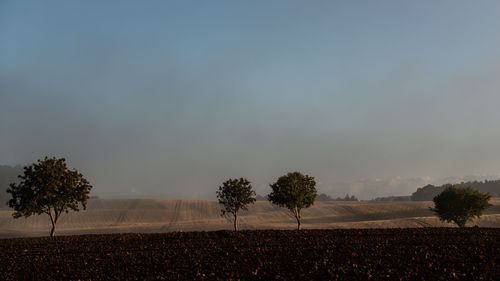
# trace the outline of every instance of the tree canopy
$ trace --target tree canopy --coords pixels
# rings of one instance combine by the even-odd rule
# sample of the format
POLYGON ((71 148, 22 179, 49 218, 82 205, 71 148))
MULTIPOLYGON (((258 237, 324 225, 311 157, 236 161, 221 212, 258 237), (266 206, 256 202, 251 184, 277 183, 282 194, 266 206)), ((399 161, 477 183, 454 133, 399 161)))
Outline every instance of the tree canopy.
POLYGON ((255 196, 256 194, 252 189, 251 183, 245 178, 238 179, 229 179, 224 182, 222 186, 219 186, 219 190, 217 192, 218 201, 223 207, 221 210, 221 215, 223 216, 228 213, 233 215, 234 230, 237 231, 238 229, 237 217, 239 210, 247 210, 247 206, 254 203, 256 200, 255 196))
POLYGON ((301 172, 293 172, 278 178, 276 182, 270 185, 272 191, 268 196, 269 201, 281 207, 284 207, 291 211, 297 222, 297 229, 301 230, 301 209, 310 207, 314 202, 317 195, 317 191, 315 187, 316 183, 313 177, 299 173, 301 172))
POLYGON ((79 211, 79 203, 85 210, 89 192, 92 187, 82 174, 75 170, 68 169, 64 158, 57 159, 45 157, 45 159, 24 168, 24 175, 19 175, 20 183, 11 183, 7 191, 11 195, 11 199, 7 202, 8 206, 14 209, 13 217, 18 218, 23 216, 28 217, 35 214, 38 215, 44 213, 50 216, 52 227, 50 236, 54 236, 57 223, 62 213, 70 210, 79 211))
POLYGON ((434 198, 435 208, 431 209, 437 214, 442 221, 453 222, 460 227, 464 227, 466 223, 470 221, 475 217, 479 218, 484 210, 492 205, 488 203, 488 202, 491 197, 488 193, 484 194, 476 190, 469 187, 459 187, 450 185, 444 189, 444 191, 439 194, 434 198))

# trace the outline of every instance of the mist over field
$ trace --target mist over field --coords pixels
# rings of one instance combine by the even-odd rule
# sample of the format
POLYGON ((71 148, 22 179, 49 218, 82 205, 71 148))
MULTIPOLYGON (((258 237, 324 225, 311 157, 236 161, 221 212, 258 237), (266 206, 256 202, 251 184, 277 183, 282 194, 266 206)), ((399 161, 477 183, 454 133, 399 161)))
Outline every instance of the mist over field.
POLYGON ((500 178, 500 132, 499 127, 500 77, 500 1, 420 1, 412 3, 396 1, 359 2, 347 1, 319 1, 314 4, 301 1, 203 2, 179 1, 121 2, 0 1, 0 165, 28 165, 45 156, 66 157, 69 166, 82 172, 94 187, 91 194, 104 198, 154 198, 215 199, 216 188, 227 178, 247 177, 259 195, 270 193, 269 185, 286 172, 299 171, 315 177, 319 192, 335 197, 348 193, 361 199, 409 195, 421 186, 500 178))
MULTIPOLYGON (((210 200, 133 199, 90 199, 87 211, 71 212, 62 216, 58 228, 58 235, 122 233, 148 233, 229 230, 233 228, 229 217, 220 217, 221 206, 216 201, 210 200)), ((311 208, 303 209, 303 229, 387 228, 453 227, 453 223, 441 222, 429 208, 433 206, 433 202, 324 202, 318 201, 311 208)), ((241 230, 283 229, 288 230, 296 229, 296 221, 287 209, 278 207, 266 201, 259 201, 249 207, 248 211, 241 211, 239 222, 241 230)), ((42 236, 46 236, 50 227, 50 222, 46 216, 32 216, 26 219, 13 219, 10 210, 0 210, 0 238, 42 236)), ((492 206, 479 218, 471 221, 470 226, 477 225, 481 227, 500 227, 500 199, 491 199, 492 206)))
POLYGON ((500 0, 438 0, 401 1, 303 0, 202 1, 198 0, 134 1, 0 0, 0 280, 500 280, 500 0))

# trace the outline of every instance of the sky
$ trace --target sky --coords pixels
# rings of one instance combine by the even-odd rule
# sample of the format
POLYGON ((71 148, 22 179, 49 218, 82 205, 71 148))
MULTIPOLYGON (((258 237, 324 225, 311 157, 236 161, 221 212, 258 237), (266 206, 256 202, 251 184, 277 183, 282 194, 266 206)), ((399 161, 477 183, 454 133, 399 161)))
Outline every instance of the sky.
POLYGON ((423 185, 500 178, 500 32, 500 1, 463 1, 186 1, 0 1, 0 165, 32 164, 45 156, 66 157, 69 166, 83 173, 93 186, 92 194, 103 197, 214 199, 218 186, 228 178, 248 177, 258 194, 265 195, 270 192, 269 184, 288 172, 298 171, 316 177, 318 191, 336 197, 349 193, 363 199, 392 195, 408 195, 423 185))

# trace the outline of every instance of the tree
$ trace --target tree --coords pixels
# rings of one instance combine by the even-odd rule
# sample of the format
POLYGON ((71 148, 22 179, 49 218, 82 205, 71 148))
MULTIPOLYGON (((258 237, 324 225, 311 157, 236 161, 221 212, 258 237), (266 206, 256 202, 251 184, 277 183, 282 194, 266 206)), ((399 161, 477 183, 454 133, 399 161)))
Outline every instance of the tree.
POLYGON ((255 196, 256 194, 252 189, 250 182, 244 178, 238 179, 229 179, 223 183, 223 184, 216 193, 218 198, 218 202, 223 205, 223 209, 221 211, 221 215, 231 214, 233 215, 234 231, 238 231, 238 222, 237 224, 238 212, 241 210, 247 210, 247 206, 254 203, 256 200, 255 196))
POLYGON ((301 209, 310 207, 314 202, 317 195, 317 191, 315 187, 315 182, 314 178, 307 175, 303 175, 299 172, 293 172, 279 178, 275 183, 270 185, 272 192, 268 195, 269 201, 281 207, 285 207, 290 210, 297 221, 297 230, 301 230, 301 209))
POLYGON ((453 222, 460 227, 464 227, 466 223, 473 219, 475 217, 479 218, 485 209, 491 206, 488 202, 491 197, 489 193, 484 194, 476 190, 469 187, 459 187, 452 185, 450 185, 434 198, 435 208, 431 209, 433 211, 437 214, 442 221, 453 222))
POLYGON ((39 215, 43 213, 49 215, 52 225, 50 236, 54 236, 57 223, 62 213, 70 210, 79 211, 79 204, 80 202, 85 210, 88 197, 88 195, 92 187, 86 179, 77 171, 68 169, 64 158, 58 159, 45 157, 45 159, 24 168, 24 174, 18 176, 20 180, 19 184, 11 183, 7 191, 13 197, 7 202, 8 206, 14 209, 13 217, 18 218, 23 216, 28 217, 34 214, 39 215))

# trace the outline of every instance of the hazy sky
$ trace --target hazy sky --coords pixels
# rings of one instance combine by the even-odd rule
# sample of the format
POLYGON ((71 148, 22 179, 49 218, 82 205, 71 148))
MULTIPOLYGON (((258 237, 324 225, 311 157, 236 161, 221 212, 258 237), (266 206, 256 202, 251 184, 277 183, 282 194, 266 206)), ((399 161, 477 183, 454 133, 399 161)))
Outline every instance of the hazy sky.
POLYGON ((247 177, 262 196, 270 192, 268 184, 287 172, 298 170, 316 177, 319 191, 342 197, 347 191, 363 199, 388 195, 406 195, 425 184, 467 179, 498 178, 500 171, 500 1, 222 1, 0 1, 0 165, 30 164, 46 155, 67 158, 69 165, 81 171, 94 186, 93 194, 105 197, 163 197, 213 199, 219 183, 230 177, 247 177))

